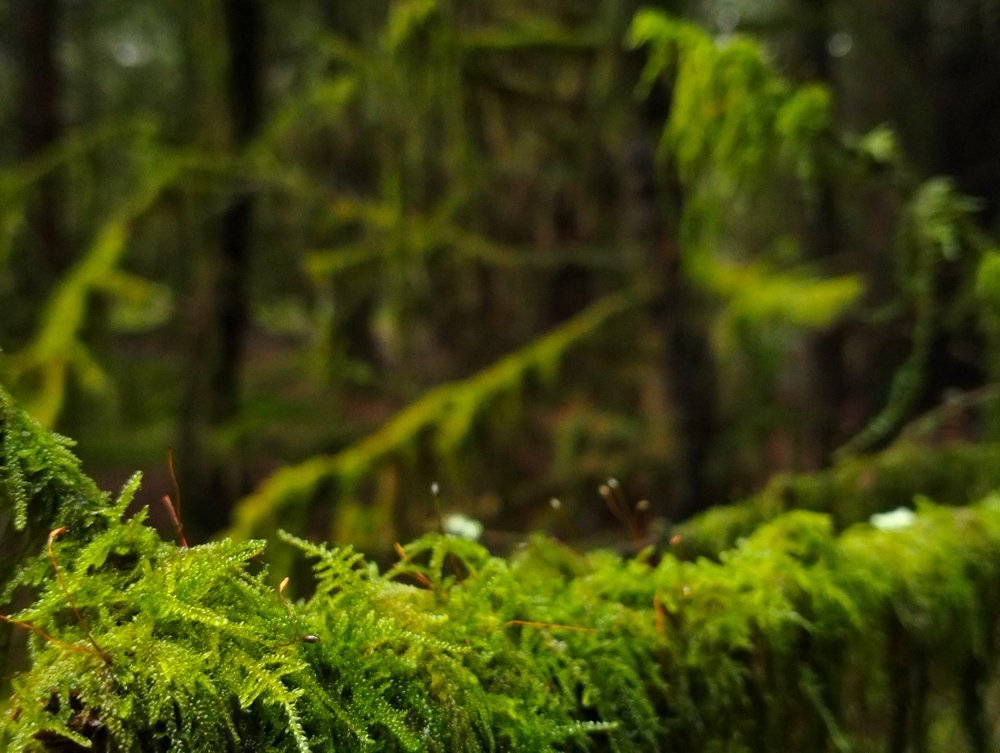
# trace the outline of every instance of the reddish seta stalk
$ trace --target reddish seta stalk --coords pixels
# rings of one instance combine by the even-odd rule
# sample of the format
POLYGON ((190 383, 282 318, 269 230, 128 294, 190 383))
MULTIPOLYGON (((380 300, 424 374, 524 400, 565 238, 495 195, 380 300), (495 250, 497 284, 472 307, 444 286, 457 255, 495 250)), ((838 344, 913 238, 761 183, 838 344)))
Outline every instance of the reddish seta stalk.
POLYGON ((92 652, 110 665, 112 659, 100 646, 93 637, 75 604, 66 586, 53 551, 53 542, 55 538, 66 531, 66 527, 59 527, 50 532, 47 545, 49 557, 55 571, 59 584, 77 619, 87 638, 96 651, 92 652))

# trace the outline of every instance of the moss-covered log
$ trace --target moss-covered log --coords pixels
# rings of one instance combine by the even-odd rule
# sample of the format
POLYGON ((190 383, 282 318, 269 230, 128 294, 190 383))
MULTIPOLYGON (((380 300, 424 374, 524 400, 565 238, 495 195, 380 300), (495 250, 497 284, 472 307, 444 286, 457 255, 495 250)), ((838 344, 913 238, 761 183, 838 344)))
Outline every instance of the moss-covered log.
POLYGON ((904 507, 913 508, 919 498, 924 497, 943 505, 960 506, 974 502, 1000 487, 1000 445, 993 443, 971 443, 958 442, 936 447, 915 443, 899 443, 875 455, 856 457, 842 461, 830 469, 809 473, 787 473, 776 476, 761 492, 737 504, 716 507, 674 527, 672 533, 681 537, 683 557, 693 559, 702 556, 716 558, 764 523, 787 511, 807 510, 829 514, 837 531, 867 520, 873 515, 904 507))
POLYGON ((983 705, 992 677, 1000 575, 1000 497, 961 508, 921 504, 915 517, 891 531, 858 523, 837 536, 831 515, 801 510, 779 514, 717 559, 692 562, 648 550, 629 560, 605 551, 583 555, 541 537, 533 539, 510 558, 496 558, 475 542, 429 535, 402 549, 398 565, 383 573, 353 552, 285 538, 317 563, 315 593, 292 604, 256 561, 265 543, 223 541, 187 549, 162 540, 137 517, 121 519, 138 485, 137 476, 112 505, 83 476, 63 444, 5 402, 3 508, 25 531, 59 522, 68 529, 28 561, 37 599, 6 622, 30 633, 31 669, 14 680, 14 695, 0 725, 0 743, 12 751, 38 750, 559 751, 578 749, 629 751, 944 749, 944 738, 963 728, 971 750, 982 750, 992 731, 983 705))

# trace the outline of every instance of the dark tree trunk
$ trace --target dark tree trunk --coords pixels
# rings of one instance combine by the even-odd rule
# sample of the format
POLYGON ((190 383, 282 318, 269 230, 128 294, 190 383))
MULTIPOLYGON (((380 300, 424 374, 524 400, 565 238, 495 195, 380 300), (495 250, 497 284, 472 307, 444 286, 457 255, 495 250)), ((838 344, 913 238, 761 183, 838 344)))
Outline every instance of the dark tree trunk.
POLYGON ((671 238, 662 243, 661 274, 664 288, 659 304, 666 371, 682 449, 680 482, 674 516, 682 520, 714 505, 729 501, 726 480, 720 477, 721 465, 714 461, 718 432, 717 380, 715 360, 701 314, 703 306, 699 296, 682 274, 679 249, 675 240, 671 238))
POLYGON ((826 83, 831 81, 832 66, 828 49, 828 40, 831 33, 830 15, 832 0, 802 0, 804 25, 801 31, 801 56, 804 77, 826 83))
MULTIPOLYGON (((926 175, 935 171, 933 135, 935 127, 934 99, 935 77, 931 39, 930 8, 927 0, 891 0, 888 4, 890 30, 897 52, 906 72, 902 77, 897 77, 893 84, 898 93, 894 93, 893 121, 898 124, 909 159, 926 175)), ((955 117, 953 113, 946 113, 947 118, 955 117)))
POLYGON ((991 748, 990 742, 992 735, 991 724, 986 712, 984 690, 990 674, 987 667, 981 659, 971 656, 964 663, 961 670, 960 683, 962 698, 962 718, 969 750, 973 753, 987 753, 991 748))
MULTIPOLYGON (((653 303, 652 311, 662 342, 663 371, 669 402, 676 417, 675 429, 678 442, 677 475, 671 485, 673 498, 665 511, 672 519, 684 519, 715 504, 727 501, 728 479, 724 478, 716 457, 719 429, 716 364, 707 333, 704 302, 682 273, 679 225, 683 210, 683 190, 675 180, 657 181, 654 170, 654 148, 645 135, 636 133, 633 137, 629 157, 624 236, 631 242, 646 246, 651 254, 650 266, 662 284, 661 293, 653 303)), ((662 123, 667 116, 657 109, 666 103, 654 102, 647 116, 649 123, 662 123)))
MULTIPOLYGON (((249 317, 247 288, 253 226, 252 196, 247 193, 237 196, 222 220, 222 236, 217 276, 215 320, 218 328, 218 346, 212 374, 210 419, 214 424, 223 424, 235 419, 239 409, 240 373, 245 343, 245 335, 249 317)), ((234 148, 241 151, 257 133, 261 118, 261 74, 260 45, 263 27, 262 10, 258 0, 225 0, 224 6, 229 55, 229 96, 234 148)))
POLYGON ((234 140, 237 147, 245 146, 256 134, 260 125, 262 109, 261 65, 261 48, 264 24, 261 0, 225 0, 224 6, 227 36, 229 47, 229 97, 234 140))
POLYGON ((1000 214, 1000 32, 982 16, 986 10, 971 10, 936 66, 934 101, 934 154, 931 167, 936 174, 954 175, 960 190, 984 200, 982 218, 987 225, 996 228, 1000 214))
MULTIPOLYGON (((20 99, 21 153, 25 160, 37 156, 56 142, 62 134, 63 126, 60 114, 61 78, 58 62, 58 43, 60 20, 60 0, 23 0, 14 7, 20 23, 21 94, 20 99)), ((38 187, 38 191, 28 209, 28 225, 31 244, 37 248, 53 276, 60 276, 70 266, 71 256, 66 241, 63 222, 63 193, 56 176, 47 176, 38 187)), ((25 656, 26 636, 12 632, 12 626, 3 621, 0 625, 0 677, 6 678, 10 671, 21 668, 25 656)), ((15 536, 7 527, 8 521, 0 521, 0 531, 6 555, 27 548, 29 542, 26 536, 15 536)), ((25 605, 22 598, 17 605, 4 605, 4 612, 12 612, 25 605)), ((0 556, 0 568, 6 576, 7 564, 0 556)))
MULTIPOLYGON (((843 353, 845 341, 845 330, 840 326, 814 336, 811 345, 813 360, 812 390, 815 415, 811 445, 815 454, 814 463, 824 464, 835 449, 848 439, 847 433, 852 427, 845 427, 842 418, 848 394, 843 353)), ((832 271, 840 244, 840 221, 838 215, 835 183, 826 166, 821 164, 813 205, 809 207, 805 230, 807 251, 812 260, 832 271)), ((803 0, 805 24, 801 34, 801 54, 804 77, 833 87, 832 62, 828 48, 828 41, 832 32, 831 20, 832 0, 803 0)))
MULTIPOLYGON (((22 74, 21 108, 22 130, 22 152, 25 158, 34 157, 60 139, 63 129, 60 112, 61 79, 58 62, 58 43, 60 19, 60 0, 22 0, 19 8, 22 74)), ((67 269, 72 259, 66 241, 63 224, 63 193, 56 177, 48 176, 42 181, 37 195, 29 210, 29 225, 32 243, 37 245, 52 272, 57 276, 67 269)))
POLYGON ((244 196, 238 198, 222 217, 220 253, 216 284, 214 319, 218 331, 216 349, 212 356, 210 421, 213 425, 221 426, 237 418, 240 404, 240 375, 245 347, 245 337, 248 321, 247 275, 252 234, 253 209, 250 197, 244 196))
MULTIPOLYGON (((188 479, 196 486, 194 505, 190 507, 190 527, 197 538, 216 532, 227 524, 230 509, 241 494, 246 492, 243 469, 238 456, 238 448, 229 443, 222 449, 215 440, 238 419, 241 401, 241 378, 249 319, 249 298, 248 291, 254 216, 253 198, 249 191, 240 191, 220 218, 218 252, 213 261, 209 330, 207 334, 207 382, 203 401, 192 395, 189 410, 203 415, 206 426, 204 433, 191 425, 182 430, 186 436, 184 465, 188 479)), ((259 0, 222 0, 228 55, 228 97, 233 149, 237 154, 245 148, 258 132, 262 116, 261 43, 263 32, 263 8, 259 0)))

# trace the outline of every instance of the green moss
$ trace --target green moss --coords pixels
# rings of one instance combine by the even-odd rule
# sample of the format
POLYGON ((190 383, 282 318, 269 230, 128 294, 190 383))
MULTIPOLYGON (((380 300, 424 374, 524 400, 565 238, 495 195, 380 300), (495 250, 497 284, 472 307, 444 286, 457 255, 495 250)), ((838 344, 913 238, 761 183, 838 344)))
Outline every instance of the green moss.
POLYGON ((842 461, 830 469, 811 473, 779 474, 759 493, 740 503, 714 508, 674 528, 673 533, 682 536, 684 555, 691 558, 702 556, 715 557, 734 546, 738 540, 751 534, 758 526, 786 511, 799 509, 828 513, 838 529, 868 520, 871 515, 904 507, 914 507, 917 496, 926 496, 943 505, 967 505, 1000 487, 1000 446, 990 443, 956 443, 935 447, 901 442, 875 455, 857 457, 842 461))
MULTIPOLYGON (((25 417, 4 397, 2 485, 5 515, 23 509, 19 527, 39 533, 54 523, 68 527, 48 551, 40 542, 15 580, 33 588, 34 601, 6 621, 29 630, 30 669, 13 680, 14 697, 0 724, 0 744, 9 750, 424 751, 712 751, 865 749, 923 747, 941 730, 964 726, 972 750, 985 740, 983 693, 991 679, 1000 589, 1000 497, 960 508, 921 503, 913 520, 896 530, 879 530, 865 523, 834 532, 863 506, 836 507, 841 490, 867 476, 872 500, 913 487, 904 451, 839 467, 825 477, 804 476, 789 488, 816 506, 828 505, 842 517, 802 509, 778 514, 714 560, 687 561, 649 549, 629 560, 607 551, 582 554, 538 536, 508 558, 495 557, 476 543, 434 534, 404 547, 398 564, 383 573, 349 548, 333 549, 285 535, 284 540, 316 563, 313 595, 288 604, 260 561, 266 542, 226 540, 186 549, 164 541, 137 516, 121 520, 140 482, 135 476, 113 504, 81 474, 65 443, 25 417)), ((971 473, 984 459, 967 447, 942 449, 935 461, 971 473)))
POLYGON ((79 463, 70 450, 73 441, 48 431, 16 405, 7 392, 0 385, 0 542, 0 605, 5 604, 18 583, 31 579, 29 563, 39 561, 38 552, 49 531, 63 525, 79 532, 96 532, 100 526, 99 511, 108 506, 108 499, 80 469, 79 463))

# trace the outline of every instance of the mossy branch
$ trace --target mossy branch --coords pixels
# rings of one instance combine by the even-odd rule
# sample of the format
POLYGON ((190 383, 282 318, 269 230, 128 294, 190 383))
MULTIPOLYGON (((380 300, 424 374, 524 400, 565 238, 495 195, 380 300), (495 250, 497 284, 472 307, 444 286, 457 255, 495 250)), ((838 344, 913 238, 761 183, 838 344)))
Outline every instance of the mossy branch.
POLYGON ((296 465, 281 469, 260 485, 256 492, 242 501, 236 508, 231 534, 240 538, 255 532, 275 532, 278 521, 301 512, 308 505, 323 482, 333 479, 344 489, 349 490, 394 454, 412 447, 425 433, 434 432, 434 448, 440 458, 454 452, 473 427, 475 421, 501 395, 516 392, 529 375, 551 376, 568 350, 592 335, 609 320, 639 305, 647 298, 643 292, 629 291, 602 299, 554 330, 469 378, 434 388, 395 416, 378 431, 335 455, 315 457, 296 465))

